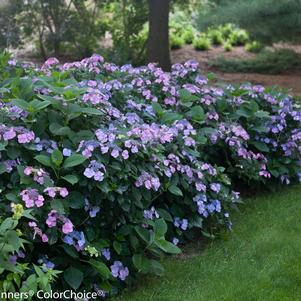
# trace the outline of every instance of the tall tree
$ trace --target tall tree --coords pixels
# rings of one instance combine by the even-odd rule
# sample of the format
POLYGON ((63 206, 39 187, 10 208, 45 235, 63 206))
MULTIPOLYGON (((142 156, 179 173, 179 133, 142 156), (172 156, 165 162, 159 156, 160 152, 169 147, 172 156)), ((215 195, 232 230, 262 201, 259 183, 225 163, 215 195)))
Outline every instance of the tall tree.
POLYGON ((171 67, 170 53, 169 42, 169 20, 170 0, 148 0, 149 8, 149 31, 147 51, 147 58, 149 62, 153 62, 158 63, 161 68, 166 71, 169 71, 171 67))

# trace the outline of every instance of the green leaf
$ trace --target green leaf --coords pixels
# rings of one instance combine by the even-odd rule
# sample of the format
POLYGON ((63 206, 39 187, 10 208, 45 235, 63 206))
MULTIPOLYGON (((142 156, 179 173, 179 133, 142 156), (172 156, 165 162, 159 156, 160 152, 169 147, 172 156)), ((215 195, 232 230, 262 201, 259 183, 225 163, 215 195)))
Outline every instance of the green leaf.
POLYGON ((49 129, 54 135, 61 136, 70 136, 74 135, 73 131, 67 126, 63 126, 55 122, 49 125, 49 129))
POLYGON ((81 112, 89 115, 93 115, 102 116, 103 114, 100 110, 93 108, 83 108, 82 107, 81 112))
POLYGON ((245 109, 243 108, 238 110, 233 114, 236 115, 238 117, 243 117, 248 118, 252 116, 252 114, 248 111, 245 109))
POLYGON ((65 160, 63 166, 64 168, 68 168, 76 166, 81 164, 88 158, 86 158, 83 156, 79 154, 74 154, 72 155, 65 160))
POLYGON ((22 109, 28 111, 29 105, 30 104, 26 101, 21 99, 13 99, 12 103, 22 109))
POLYGON ((62 245, 61 246, 67 254, 68 255, 72 257, 73 258, 77 258, 79 257, 78 253, 73 246, 69 246, 69 245, 64 244, 62 245))
POLYGON ((94 259, 90 259, 89 262, 90 265, 99 273, 101 277, 105 279, 109 279, 111 276, 111 272, 107 266, 102 262, 94 259))
POLYGON ((61 214, 65 214, 65 210, 61 200, 55 199, 53 200, 52 200, 50 204, 51 204, 51 209, 53 209, 57 211, 57 212, 61 214))
POLYGON ((189 116, 191 116, 192 120, 199 122, 204 120, 205 118, 205 116, 203 108, 200 106, 199 105, 192 107, 192 108, 188 113, 189 116))
POLYGON ((18 222, 19 221, 14 220, 11 218, 6 218, 0 225, 0 232, 1 234, 5 232, 10 229, 14 229, 17 226, 18 222))
POLYGON ((83 280, 83 273, 79 270, 73 267, 70 267, 66 270, 65 270, 63 275, 66 282, 75 290, 77 290, 80 286, 83 280))
POLYGON ((152 273, 158 276, 162 276, 164 273, 164 267, 156 260, 151 260, 150 273, 152 273))
POLYGON ((4 163, 0 163, 0 174, 2 174, 6 172, 7 172, 7 171, 6 167, 4 163))
POLYGON ((38 155, 34 157, 37 161, 45 166, 52 167, 52 165, 50 157, 45 155, 38 155))
POLYGON ((165 252, 168 253, 173 254, 177 254, 181 253, 181 250, 176 246, 170 242, 166 241, 164 238, 160 238, 160 239, 155 240, 155 244, 161 249, 165 252))
POLYGON ((161 237, 164 236, 167 231, 167 225, 163 218, 159 219, 158 218, 155 222, 154 227, 155 234, 157 237, 161 237))
POLYGON ((15 147, 8 147, 7 150, 7 154, 10 159, 14 160, 18 158, 19 156, 20 158, 21 153, 20 149, 19 149, 15 147))
POLYGON ((270 151, 267 145, 263 142, 257 141, 252 141, 254 142, 250 142, 250 144, 254 145, 259 151, 264 152, 268 152, 270 151))
POLYGON ((40 101, 36 99, 32 101, 28 104, 35 110, 33 111, 39 111, 44 109, 50 105, 51 103, 51 102, 47 100, 45 101, 40 101))
POLYGON ((63 154, 57 149, 55 149, 51 154, 51 159, 54 164, 58 167, 62 164, 63 160, 63 154))
POLYGON ((21 241, 16 231, 12 230, 11 230, 6 233, 5 239, 9 245, 11 245, 16 252, 21 246, 21 241))
POLYGON ((169 112, 167 112, 162 116, 161 121, 162 123, 167 124, 171 124, 175 121, 177 120, 181 120, 183 117, 182 115, 175 113, 169 112))
POLYGON ((61 178, 73 185, 77 183, 79 180, 79 178, 75 175, 68 175, 64 176, 61 178))
POLYGON ((183 194, 181 190, 177 186, 173 185, 172 185, 168 187, 168 190, 173 194, 179 196, 183 196, 183 194))
POLYGON ((165 222, 166 221, 172 222, 173 220, 173 219, 170 213, 166 210, 159 208, 160 209, 156 209, 160 217, 164 218, 165 222))
POLYGON ((136 225, 135 230, 142 240, 144 240, 148 245, 152 244, 152 242, 153 238, 148 230, 139 226, 137 226, 136 225))
POLYGON ((183 102, 193 102, 199 100, 199 97, 195 95, 192 94, 192 93, 185 89, 181 89, 178 91, 180 99, 183 102))
POLYGON ((139 272, 147 273, 151 267, 151 261, 142 254, 134 254, 132 258, 133 263, 135 267, 136 267, 139 272))
POLYGON ((114 241, 113 244, 114 250, 115 248, 116 253, 120 255, 122 250, 122 246, 120 242, 116 241, 114 241))
POLYGON ((78 209, 83 208, 85 203, 83 195, 77 191, 72 191, 65 200, 65 201, 68 205, 70 207, 73 209, 78 209))
POLYGON ((157 116, 159 116, 159 117, 163 115, 164 111, 162 107, 159 103, 154 102, 153 104, 152 102, 152 107, 157 116))

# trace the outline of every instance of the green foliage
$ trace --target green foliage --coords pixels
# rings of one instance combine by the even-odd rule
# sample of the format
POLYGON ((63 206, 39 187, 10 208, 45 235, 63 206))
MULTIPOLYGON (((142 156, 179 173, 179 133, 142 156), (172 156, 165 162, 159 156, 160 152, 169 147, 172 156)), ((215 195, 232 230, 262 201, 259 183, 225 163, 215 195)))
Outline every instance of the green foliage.
POLYGON ((281 72, 292 70, 301 70, 301 55, 290 49, 278 49, 273 51, 265 50, 260 52, 255 58, 249 59, 226 59, 221 57, 211 63, 212 66, 215 67, 224 72, 242 72, 251 73, 249 72, 260 73, 277 74, 281 72))
POLYGON ((245 45, 245 49, 249 52, 255 53, 259 53, 261 50, 262 52, 263 46, 260 42, 256 41, 251 41, 253 42, 250 42, 245 45))
POLYGON ((185 30, 182 35, 182 37, 184 40, 186 44, 192 44, 193 41, 196 34, 196 33, 195 29, 191 26, 188 26, 185 30))
POLYGON ((170 45, 171 49, 177 49, 181 48, 185 44, 185 40, 180 36, 178 36, 174 34, 173 34, 171 35, 170 36, 170 45))
POLYGON ((21 30, 18 24, 16 15, 22 10, 22 5, 20 5, 20 1, 16 0, 11 0, 9 1, 5 0, 0 2, 0 51, 8 47, 15 47, 20 46, 21 42, 20 36, 21 30))
POLYGON ((280 41, 300 41, 301 17, 301 0, 295 0, 278 1, 270 0, 237 0, 233 1, 223 0, 216 5, 211 7, 205 15, 200 9, 199 13, 198 22, 200 29, 206 29, 208 26, 230 22, 238 24, 249 32, 252 38, 254 38, 265 44, 269 44, 280 41))
POLYGON ((104 34, 107 27, 100 12, 101 5, 95 1, 88 5, 84 0, 67 1, 59 0, 52 1, 46 0, 39 1, 37 0, 29 1, 10 1, 7 5, 9 10, 9 16, 7 16, 8 12, 3 9, 0 13, 0 20, 5 22, 5 17, 9 17, 10 21, 3 29, 7 35, 7 47, 11 44, 10 40, 16 40, 13 45, 14 47, 21 46, 16 43, 18 42, 30 39, 34 42, 40 55, 44 58, 52 54, 58 56, 62 54, 72 54, 78 57, 87 55, 91 55, 99 40, 104 34))
POLYGON ((227 53, 228 52, 232 51, 233 47, 231 42, 228 41, 224 43, 224 49, 227 53))
POLYGON ((9 281, 5 285, 15 285, 16 280, 8 275, 17 272, 21 283, 36 290, 39 286, 45 290, 54 289, 95 290, 95 285, 107 295, 113 295, 124 286, 133 282, 143 273, 162 275, 163 269, 160 260, 164 254, 179 254, 181 245, 202 235, 212 238, 223 229, 231 227, 229 211, 239 203, 239 194, 231 190, 231 182, 240 188, 243 184, 272 187, 296 181, 301 177, 300 158, 300 105, 290 96, 276 89, 266 89, 261 86, 246 85, 222 87, 208 84, 208 79, 199 73, 196 61, 173 65, 172 72, 166 73, 152 64, 144 67, 120 66, 106 62, 97 54, 81 61, 60 65, 52 57, 40 68, 23 66, 4 55, 0 56, 1 95, 0 118, 0 165, 1 213, 0 240, 3 250, 0 254, 1 266, 0 281, 9 281))
POLYGON ((298 281, 291 280, 301 278, 300 264, 301 260, 301 254, 295 251, 301 249, 301 242, 299 238, 301 227, 299 222, 301 209, 300 197, 301 191, 300 185, 275 193, 265 194, 261 196, 249 198, 239 212, 235 213, 233 232, 229 235, 226 233, 222 233, 219 240, 212 243, 202 241, 191 244, 185 248, 185 256, 178 258, 167 258, 162 262, 167 271, 163 282, 161 277, 142 277, 138 286, 129 291, 123 293, 112 301, 149 301, 166 300, 205 301, 210 300, 219 301, 223 295, 224 300, 233 300, 237 301, 248 300, 258 300, 271 301, 276 300, 289 301, 301 299, 301 292, 298 288, 298 281), (189 274, 189 281, 185 280, 189 274))
POLYGON ((208 37, 204 36, 200 36, 200 37, 195 38, 193 42, 193 47, 197 50, 205 51, 210 49, 211 47, 211 41, 208 37))
POLYGON ((111 16, 108 21, 109 25, 108 31, 112 34, 113 42, 113 49, 111 49, 110 58, 117 63, 128 63, 130 62, 136 65, 145 63, 146 55, 146 48, 148 32, 148 26, 146 25, 148 18, 148 8, 146 0, 125 0, 119 1, 108 2, 107 10, 111 16))
POLYGON ((246 44, 249 38, 249 37, 246 31, 241 29, 234 29, 230 34, 228 40, 231 44, 231 45, 236 46, 241 46, 246 44))
POLYGON ((222 45, 224 40, 223 37, 223 32, 222 34, 221 30, 217 29, 209 29, 208 32, 208 36, 212 42, 213 45, 222 45))

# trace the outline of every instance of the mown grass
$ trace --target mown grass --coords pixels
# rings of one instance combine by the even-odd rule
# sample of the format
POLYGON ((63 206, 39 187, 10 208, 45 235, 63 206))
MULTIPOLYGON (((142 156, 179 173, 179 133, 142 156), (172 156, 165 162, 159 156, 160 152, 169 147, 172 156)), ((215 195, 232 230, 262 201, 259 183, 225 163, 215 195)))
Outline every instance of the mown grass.
POLYGON ((162 277, 141 278, 139 288, 131 292, 126 291, 113 301, 258 301, 288 301, 301 300, 301 186, 294 186, 277 193, 267 194, 249 199, 241 210, 233 215, 234 226, 232 233, 207 245, 205 250, 201 251, 195 246, 187 255, 165 259, 164 264, 167 273, 162 277))

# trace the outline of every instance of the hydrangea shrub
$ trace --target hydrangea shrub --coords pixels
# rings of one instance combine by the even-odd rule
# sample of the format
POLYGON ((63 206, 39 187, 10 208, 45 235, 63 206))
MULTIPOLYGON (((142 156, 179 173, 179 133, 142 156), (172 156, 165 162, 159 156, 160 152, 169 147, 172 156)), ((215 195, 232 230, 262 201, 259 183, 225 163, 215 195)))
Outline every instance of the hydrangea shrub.
POLYGON ((7 289, 6 285, 24 290, 29 287, 47 289, 51 287, 102 292, 102 296, 113 294, 126 283, 131 284, 139 273, 154 273, 161 276, 163 270, 159 260, 163 254, 178 254, 182 243, 201 235, 212 235, 223 227, 231 228, 229 210, 239 202, 239 193, 232 190, 231 181, 258 182, 268 185, 278 182, 287 184, 300 178, 301 133, 300 128, 301 115, 300 108, 291 97, 278 91, 250 85, 220 87, 209 84, 208 79, 199 73, 197 63, 193 61, 174 65, 171 73, 166 73, 152 64, 137 68, 127 65, 121 67, 103 61, 102 56, 95 55, 81 61, 62 65, 54 58, 47 60, 41 68, 17 63, 3 55, 1 60, 0 109, 0 167, 1 211, 0 242, 4 248, 0 255, 2 288, 7 289))

